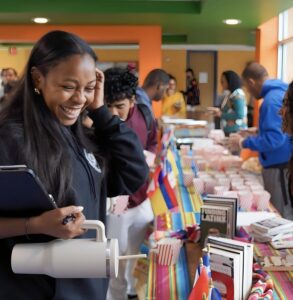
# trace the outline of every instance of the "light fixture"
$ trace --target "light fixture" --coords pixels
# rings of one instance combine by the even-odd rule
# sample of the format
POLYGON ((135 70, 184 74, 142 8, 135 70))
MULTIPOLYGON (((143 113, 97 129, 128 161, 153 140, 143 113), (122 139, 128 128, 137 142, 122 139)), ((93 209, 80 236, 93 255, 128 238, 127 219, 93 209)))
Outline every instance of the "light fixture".
POLYGON ((40 24, 44 24, 48 22, 49 20, 49 19, 42 17, 37 17, 32 19, 33 21, 34 22, 40 24))
POLYGON ((228 25, 237 25, 241 23, 241 20, 237 19, 227 19, 222 21, 224 22, 224 23, 228 25))

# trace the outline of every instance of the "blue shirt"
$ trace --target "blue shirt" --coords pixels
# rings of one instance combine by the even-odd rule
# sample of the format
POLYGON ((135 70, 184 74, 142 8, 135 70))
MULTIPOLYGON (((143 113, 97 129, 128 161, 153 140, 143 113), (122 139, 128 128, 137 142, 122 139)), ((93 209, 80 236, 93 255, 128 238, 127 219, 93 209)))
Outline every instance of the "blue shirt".
POLYGON ((146 105, 152 112, 152 102, 151 100, 145 91, 140 87, 139 86, 136 90, 136 97, 137 103, 146 105))
POLYGON ((288 162, 292 153, 292 146, 288 135, 282 132, 282 119, 279 112, 282 106, 283 99, 288 86, 287 84, 279 80, 271 79, 273 80, 266 80, 262 88, 261 95, 264 100, 260 108, 259 129, 259 135, 246 138, 243 142, 243 147, 259 152, 259 156, 260 162, 264 168, 270 167, 281 164, 284 164, 288 162))

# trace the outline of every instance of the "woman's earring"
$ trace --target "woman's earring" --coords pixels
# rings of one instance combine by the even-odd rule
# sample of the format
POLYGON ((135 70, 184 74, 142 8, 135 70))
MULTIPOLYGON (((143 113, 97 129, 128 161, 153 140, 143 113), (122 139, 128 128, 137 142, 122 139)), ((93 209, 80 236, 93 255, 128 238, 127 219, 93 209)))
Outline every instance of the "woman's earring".
POLYGON ((40 90, 38 88, 34 88, 34 92, 39 95, 40 95, 40 90))

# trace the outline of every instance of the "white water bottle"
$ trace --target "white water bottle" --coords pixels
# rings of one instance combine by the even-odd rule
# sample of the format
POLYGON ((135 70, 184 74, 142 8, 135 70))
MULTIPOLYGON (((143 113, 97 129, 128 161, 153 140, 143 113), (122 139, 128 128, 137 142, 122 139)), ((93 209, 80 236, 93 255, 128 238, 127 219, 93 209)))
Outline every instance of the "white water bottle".
POLYGON ((92 278, 117 277, 119 264, 119 248, 117 239, 111 239, 107 240, 105 234, 105 228, 103 223, 97 220, 86 220, 82 227, 86 229, 96 229, 96 239, 79 239, 63 240, 59 239, 44 243, 18 244, 14 246, 11 258, 11 265, 14 273, 25 274, 43 274, 58 278, 92 278))

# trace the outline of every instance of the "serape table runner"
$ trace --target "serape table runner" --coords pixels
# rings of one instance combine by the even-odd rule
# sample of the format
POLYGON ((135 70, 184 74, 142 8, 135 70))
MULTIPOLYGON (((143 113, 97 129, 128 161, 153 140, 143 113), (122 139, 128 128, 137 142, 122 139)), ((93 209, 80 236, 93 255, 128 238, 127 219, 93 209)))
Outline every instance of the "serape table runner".
MULTIPOLYGON (((293 271, 282 272, 272 271, 266 271, 272 279, 274 283, 274 299, 281 300, 293 300, 293 271)), ((254 251, 257 256, 277 256, 282 255, 289 254, 293 255, 293 249, 275 250, 270 244, 266 243, 254 243, 254 251)))
POLYGON ((181 247, 179 258, 177 263, 171 266, 167 266, 161 265, 157 263, 157 257, 156 253, 151 251, 149 257, 150 261, 146 299, 178 300, 187 300, 191 289, 188 270, 186 253, 184 247, 181 247))

